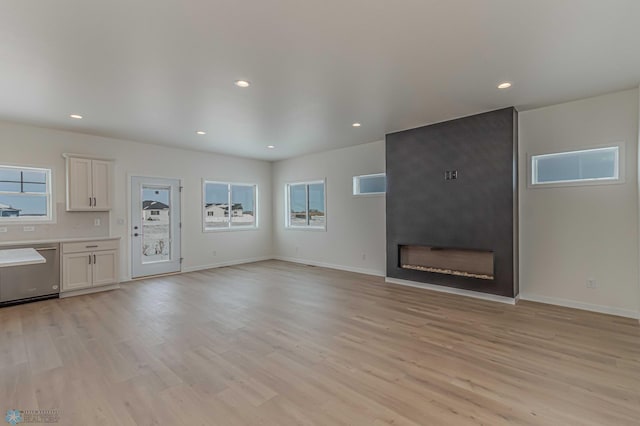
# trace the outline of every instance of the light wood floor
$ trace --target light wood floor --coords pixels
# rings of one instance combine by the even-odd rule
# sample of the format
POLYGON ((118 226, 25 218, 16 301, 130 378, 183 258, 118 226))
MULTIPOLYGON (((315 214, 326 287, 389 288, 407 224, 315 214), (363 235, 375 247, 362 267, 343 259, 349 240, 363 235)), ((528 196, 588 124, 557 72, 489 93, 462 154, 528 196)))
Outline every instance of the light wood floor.
POLYGON ((272 261, 125 284, 122 290, 0 309, 0 415, 7 409, 61 409, 60 424, 79 425, 292 425, 515 425, 640 425, 640 327, 637 321, 526 302, 513 306, 385 284, 382 278, 272 261))

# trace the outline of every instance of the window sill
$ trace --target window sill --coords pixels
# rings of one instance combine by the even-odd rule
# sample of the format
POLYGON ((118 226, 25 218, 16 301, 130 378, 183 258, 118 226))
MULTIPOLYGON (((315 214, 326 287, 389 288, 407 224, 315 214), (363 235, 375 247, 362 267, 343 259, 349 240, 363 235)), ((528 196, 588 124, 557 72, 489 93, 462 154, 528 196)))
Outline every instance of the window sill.
POLYGON ((387 194, 384 192, 379 192, 375 193, 371 193, 357 194, 353 194, 351 195, 355 198, 366 197, 383 197, 387 194))
POLYGON ((38 219, 30 220, 20 220, 4 219, 0 218, 0 227, 11 226, 24 226, 47 225, 52 225, 57 223, 56 219, 48 219, 36 220, 38 219))
POLYGON ((307 231, 322 232, 326 232, 326 227, 297 227, 287 226, 286 225, 285 230, 296 231, 307 231))
POLYGON ((560 182, 538 183, 528 183, 527 187, 533 189, 544 188, 552 188, 569 187, 592 186, 612 185, 621 184, 625 184, 625 179, 621 178, 616 179, 594 179, 586 180, 570 181, 560 182))
POLYGON ((205 228, 203 229, 203 233, 211 233, 226 232, 247 231, 258 231, 259 227, 255 226, 257 227, 244 227, 222 228, 205 228))

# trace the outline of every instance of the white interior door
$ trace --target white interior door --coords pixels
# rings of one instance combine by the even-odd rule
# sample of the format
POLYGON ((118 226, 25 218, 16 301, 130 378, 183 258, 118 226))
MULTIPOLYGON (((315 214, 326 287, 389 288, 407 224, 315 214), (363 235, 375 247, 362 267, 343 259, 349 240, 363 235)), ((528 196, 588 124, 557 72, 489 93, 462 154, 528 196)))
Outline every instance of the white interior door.
POLYGON ((176 272, 181 271, 181 246, 180 181, 176 179, 150 178, 143 177, 132 177, 131 200, 131 250, 132 278, 176 272))

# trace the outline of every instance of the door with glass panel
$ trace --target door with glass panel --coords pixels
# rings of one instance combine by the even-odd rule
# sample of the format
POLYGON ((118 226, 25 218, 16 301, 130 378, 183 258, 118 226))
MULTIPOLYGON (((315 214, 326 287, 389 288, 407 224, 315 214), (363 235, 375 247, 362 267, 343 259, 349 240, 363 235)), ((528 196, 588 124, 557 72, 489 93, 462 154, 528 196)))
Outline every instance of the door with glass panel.
POLYGON ((181 249, 180 180, 171 179, 140 177, 132 177, 131 200, 131 250, 132 278, 177 272, 181 271, 181 249))

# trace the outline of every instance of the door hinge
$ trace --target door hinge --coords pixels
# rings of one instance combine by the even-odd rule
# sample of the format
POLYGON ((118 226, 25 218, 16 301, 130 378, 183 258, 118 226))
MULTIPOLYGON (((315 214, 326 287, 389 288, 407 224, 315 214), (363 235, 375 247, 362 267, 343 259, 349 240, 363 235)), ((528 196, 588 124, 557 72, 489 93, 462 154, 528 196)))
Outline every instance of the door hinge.
POLYGON ((182 256, 180 259, 180 263, 182 264, 184 260, 184 259, 182 256))
POLYGON ((182 224, 180 221, 179 226, 180 230, 182 228, 182 224))
POLYGON ((179 192, 182 192, 183 188, 183 186, 179 186, 179 192))

